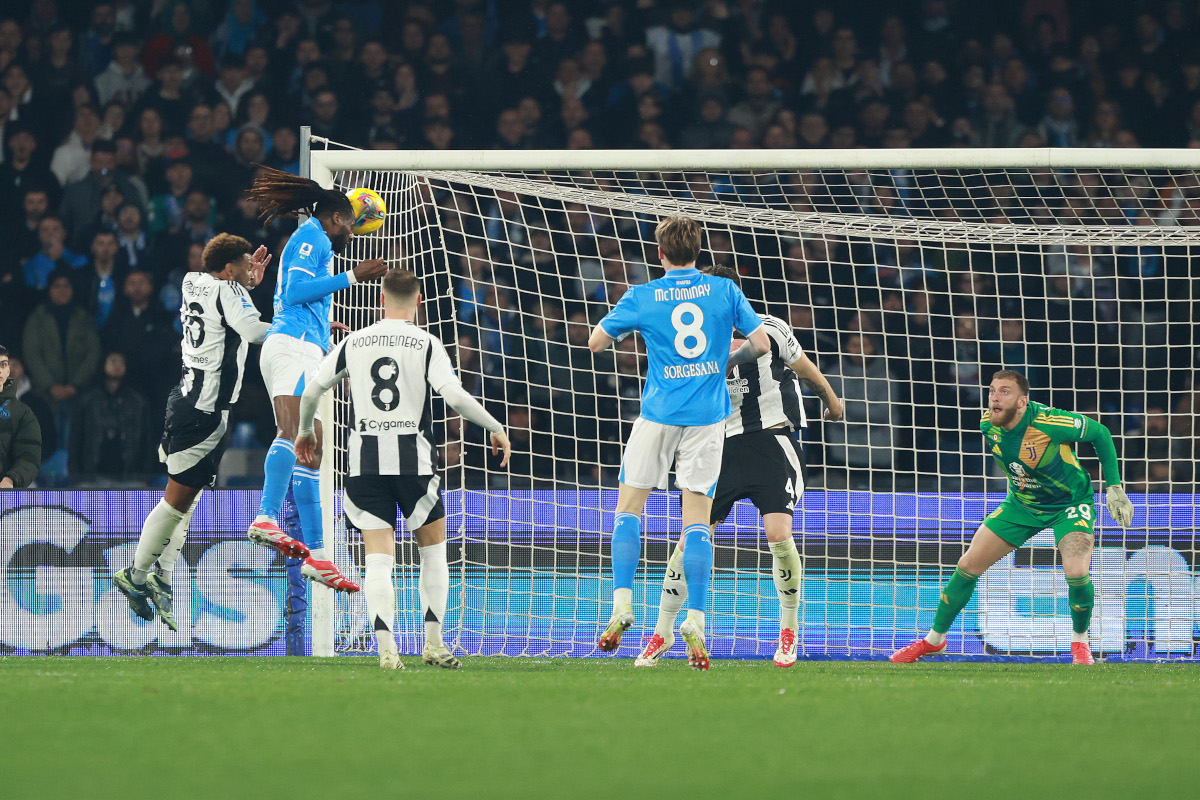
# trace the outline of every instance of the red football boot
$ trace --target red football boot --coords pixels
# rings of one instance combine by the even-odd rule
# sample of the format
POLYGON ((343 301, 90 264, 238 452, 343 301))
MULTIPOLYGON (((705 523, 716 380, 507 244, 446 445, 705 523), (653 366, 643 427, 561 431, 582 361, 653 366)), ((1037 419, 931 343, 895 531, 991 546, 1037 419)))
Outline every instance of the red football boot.
POLYGON ((1072 659, 1072 663, 1078 665, 1093 665, 1095 662, 1087 642, 1072 642, 1071 647, 1072 659))
POLYGON ((946 640, 939 646, 930 645, 925 639, 921 638, 909 645, 897 651, 890 656, 889 660, 894 663, 912 663, 926 656, 940 654, 946 649, 946 640))
POLYGON ((350 593, 359 592, 361 587, 357 584, 345 578, 340 572, 332 560, 316 560, 309 555, 301 567, 301 572, 305 577, 329 587, 337 591, 350 593))
POLYGON ((268 519, 254 521, 247 531, 247 536, 252 542, 272 549, 287 557, 301 559, 309 557, 309 550, 305 544, 291 537, 284 532, 272 521, 268 519))

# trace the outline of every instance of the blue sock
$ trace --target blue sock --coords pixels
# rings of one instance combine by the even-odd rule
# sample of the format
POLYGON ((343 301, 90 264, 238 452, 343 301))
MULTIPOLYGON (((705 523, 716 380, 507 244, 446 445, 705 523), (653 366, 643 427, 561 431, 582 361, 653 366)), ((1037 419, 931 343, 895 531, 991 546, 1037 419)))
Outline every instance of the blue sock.
POLYGON ((265 515, 278 522, 281 508, 291 480, 292 473, 296 463, 294 444, 289 440, 282 438, 276 438, 269 449, 264 464, 265 479, 259 509, 259 515, 265 515))
POLYGON ((310 550, 317 550, 324 547, 323 517, 320 504, 319 481, 319 474, 316 470, 296 465, 292 475, 292 484, 293 496, 303 534, 303 540, 310 550))
POLYGON ((640 558, 641 547, 640 542, 640 516, 630 513, 618 512, 615 517, 611 543, 611 555, 615 589, 632 589, 634 578, 640 558))
POLYGON ((690 610, 705 612, 713 559, 713 548, 710 537, 711 531, 709 526, 702 524, 692 524, 683 531, 684 545, 683 563, 688 593, 686 607, 690 610))

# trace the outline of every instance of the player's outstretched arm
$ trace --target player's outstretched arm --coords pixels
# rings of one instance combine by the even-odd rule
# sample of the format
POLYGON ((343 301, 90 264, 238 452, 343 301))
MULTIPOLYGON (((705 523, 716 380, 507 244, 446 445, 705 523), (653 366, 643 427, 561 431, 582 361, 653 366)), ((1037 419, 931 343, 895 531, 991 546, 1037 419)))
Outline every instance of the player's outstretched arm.
POLYGON ((1079 441, 1091 442, 1101 463, 1102 473, 1106 487, 1106 506, 1113 519, 1124 528, 1129 528, 1133 520, 1134 508, 1122 486, 1117 453, 1110 430, 1104 425, 1085 416, 1079 441))
POLYGON ((452 382, 448 382, 437 390, 449 406, 464 418, 488 431, 493 455, 503 453, 501 467, 507 467, 511 453, 511 444, 502 424, 485 409, 476 399, 466 392, 456 377, 452 382))
POLYGON ((320 399, 324 393, 347 375, 344 358, 344 340, 326 356, 311 380, 306 386, 300 401, 298 434, 295 443, 296 460, 303 466, 312 467, 318 463, 321 456, 321 443, 314 434, 314 419, 320 399))
POLYGON ((289 278, 283 293, 283 301, 290 305, 302 305, 316 301, 335 292, 349 287, 357 283, 382 276, 387 270, 386 262, 382 259, 372 259, 363 261, 351 270, 333 275, 317 277, 315 261, 301 258, 283 267, 288 271, 289 278))
POLYGON ((809 389, 821 399, 825 407, 823 419, 831 422, 840 420, 844 412, 844 403, 838 396, 827 379, 820 371, 816 364, 811 361, 806 355, 801 354, 800 358, 793 362, 789 366, 809 389))

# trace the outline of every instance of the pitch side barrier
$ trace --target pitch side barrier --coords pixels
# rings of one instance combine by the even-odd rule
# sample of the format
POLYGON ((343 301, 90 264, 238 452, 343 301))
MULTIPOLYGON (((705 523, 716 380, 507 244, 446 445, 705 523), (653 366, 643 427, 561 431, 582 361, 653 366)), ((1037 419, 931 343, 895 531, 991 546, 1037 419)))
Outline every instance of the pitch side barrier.
MULTIPOLYGON (((287 580, 282 558, 245 540, 242 523, 258 508, 257 491, 205 492, 173 578, 179 632, 134 618, 111 584, 111 574, 131 562, 142 520, 162 495, 148 491, 0 492, 0 558, 6 581, 0 596, 0 654, 284 655, 287 580)), ((876 658, 929 626, 942 582, 986 512, 1002 499, 998 494, 903 494, 809 491, 795 516, 806 573, 801 611, 802 658, 876 658)), ((516 654, 536 649, 548 655, 581 655, 551 632, 585 597, 599 610, 612 590, 601 569, 608 545, 597 532, 612 527, 607 512, 588 510, 615 506, 615 491, 447 491, 451 571, 447 632, 467 653, 516 654), (538 596, 552 582, 533 619, 507 615, 515 592, 538 596), (572 557, 569 571, 555 555, 554 541, 565 535, 587 558, 572 557)), ((1200 628, 1200 571, 1197 563, 1196 496, 1189 494, 1131 496, 1139 510, 1137 531, 1100 527, 1092 571, 1098 597, 1092 632, 1093 649, 1114 660, 1197 659, 1196 638, 1200 628)), ((1071 634, 1065 583, 1055 563, 1052 538, 1047 532, 988 571, 951 634, 951 649, 960 659, 1052 659, 1071 634)), ((766 549, 744 532, 734 541, 733 524, 719 527, 710 631, 715 653, 755 658, 760 637, 769 640, 774 594, 766 549)), ((649 625, 669 547, 678 530, 678 501, 656 492, 647 506, 646 549, 636 597, 640 624, 649 625)), ((756 510, 742 502, 730 520, 741 532, 757 526, 756 510)), ((417 566, 398 563, 397 583, 409 584, 417 566)), ((581 640, 600 620, 571 619, 581 640)))

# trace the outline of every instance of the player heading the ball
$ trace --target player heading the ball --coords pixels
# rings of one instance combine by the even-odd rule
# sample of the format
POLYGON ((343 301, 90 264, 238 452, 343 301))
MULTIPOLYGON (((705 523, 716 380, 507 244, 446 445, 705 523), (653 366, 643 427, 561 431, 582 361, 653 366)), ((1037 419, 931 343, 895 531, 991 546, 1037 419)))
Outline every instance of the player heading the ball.
POLYGON ((640 522, 645 502, 652 488, 666 489, 671 468, 675 466, 676 484, 681 490, 688 616, 679 630, 689 648, 689 662, 695 669, 709 669, 704 630, 704 618, 713 554, 708 521, 721 465, 726 420, 732 409, 726 385, 726 367, 753 362, 770 349, 769 340, 760 320, 737 285, 728 279, 700 273, 695 266, 703 236, 698 221, 678 216, 661 219, 654 232, 665 277, 629 289, 590 334, 589 347, 596 354, 635 330, 641 334, 648 352, 648 372, 642 395, 640 416, 635 422, 623 456, 611 547, 614 587, 612 616, 597 644, 602 651, 617 650, 623 633, 633 624, 632 589, 641 551, 640 522), (748 339, 734 353, 730 352, 734 328, 748 339))
POLYGON ((1009 479, 1009 492, 998 508, 985 518, 941 593, 932 628, 927 636, 895 652, 889 659, 896 663, 911 663, 922 657, 945 652, 947 630, 971 598, 978 580, 988 568, 1045 529, 1051 528, 1062 557, 1073 629, 1071 651, 1074 664, 1093 664, 1087 635, 1094 606, 1094 588, 1089 575, 1096 515, 1091 477, 1079 464, 1071 445, 1082 440, 1092 443, 1101 463, 1109 514, 1125 529, 1132 524, 1134 508, 1122 487, 1116 451, 1109 429, 1097 421, 1075 413, 1055 409, 1029 400, 1030 384, 1023 374, 1010 369, 994 373, 989 389, 989 406, 979 425, 991 452, 1009 479))
POLYGON ((306 559, 300 570, 306 576, 340 591, 358 591, 359 587, 345 578, 326 554, 319 494, 319 461, 311 467, 296 466, 294 441, 297 435, 300 396, 329 348, 331 294, 384 274, 388 268, 382 259, 365 260, 352 269, 334 275, 332 269, 334 254, 344 252, 352 237, 357 215, 350 199, 340 192, 323 188, 314 181, 262 166, 249 194, 261 204, 263 217, 296 216, 302 211, 311 215, 290 238, 281 256, 274 302, 274 320, 260 354, 260 370, 272 401, 278 431, 264 462, 265 481, 258 515, 248 530, 249 539, 291 557, 306 559), (304 541, 299 543, 278 527, 280 510, 290 482, 304 541))
POLYGON ((356 424, 350 428, 344 505, 348 523, 362 531, 366 557, 364 586, 368 610, 377 641, 382 669, 402 668, 393 631, 396 601, 393 583, 397 506, 417 542, 420 555, 419 595, 425 628, 424 663, 456 670, 461 664, 444 643, 442 631, 449 586, 445 514, 441 494, 437 450, 429 417, 430 391, 436 391, 456 412, 489 432, 493 453, 503 450, 502 468, 508 464, 511 445, 502 425, 462 388, 443 343, 414 323, 421 298, 419 279, 406 269, 396 269, 385 275, 382 288, 383 320, 347 336, 322 362, 301 397, 296 454, 303 465, 319 462, 321 441, 312 428, 320 395, 347 376, 356 424))

